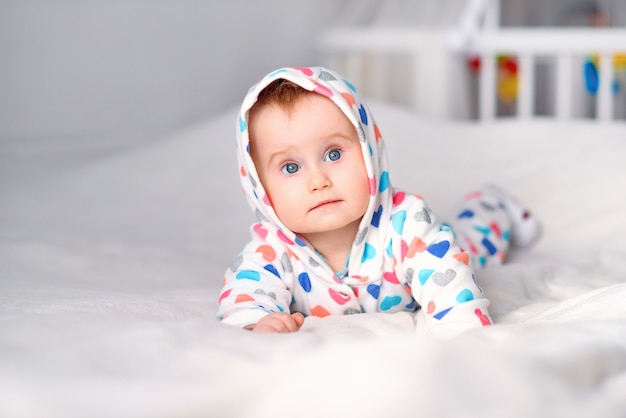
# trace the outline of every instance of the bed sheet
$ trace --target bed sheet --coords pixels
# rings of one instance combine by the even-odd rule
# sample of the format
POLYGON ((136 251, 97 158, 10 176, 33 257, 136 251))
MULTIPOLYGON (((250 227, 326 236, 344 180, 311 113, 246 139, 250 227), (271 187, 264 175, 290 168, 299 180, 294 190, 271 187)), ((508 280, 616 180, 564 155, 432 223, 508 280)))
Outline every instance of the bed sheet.
POLYGON ((393 185, 422 194, 434 211, 444 215, 461 194, 485 182, 496 182, 526 202, 543 223, 543 236, 532 249, 512 253, 509 264, 480 272, 478 277, 490 300, 496 326, 473 331, 445 343, 416 336, 410 314, 368 314, 342 317, 308 318, 300 333, 287 335, 257 335, 220 324, 214 316, 223 273, 246 240, 253 217, 239 189, 234 147, 235 109, 175 133, 84 142, 73 139, 4 143, 0 149, 0 416, 13 417, 334 417, 424 416, 539 417, 623 417, 626 410, 626 303, 626 125, 599 125, 595 122, 499 121, 487 124, 425 120, 407 110, 383 103, 372 103, 374 114, 387 142, 393 185))

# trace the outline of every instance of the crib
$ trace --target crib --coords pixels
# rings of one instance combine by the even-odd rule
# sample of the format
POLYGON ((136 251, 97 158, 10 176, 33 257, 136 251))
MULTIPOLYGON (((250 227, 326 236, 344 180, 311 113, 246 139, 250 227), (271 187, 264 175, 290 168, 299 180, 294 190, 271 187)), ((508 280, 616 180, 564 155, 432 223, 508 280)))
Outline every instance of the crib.
POLYGON ((376 27, 368 28, 335 28, 322 33, 319 39, 319 48, 325 64, 335 68, 362 87, 366 96, 390 101, 399 100, 393 95, 394 67, 399 61, 406 70, 401 76, 407 78, 401 99, 421 114, 434 117, 478 119, 484 121, 500 117, 497 94, 498 84, 501 80, 497 61, 503 56, 514 57, 516 74, 512 111, 503 115, 523 119, 546 116, 562 120, 590 118, 602 123, 622 121, 626 112, 626 93, 618 91, 618 81, 624 85, 626 41, 626 29, 570 28, 509 28, 487 27, 476 31, 461 25, 457 28, 435 29, 376 27), (551 108, 548 112, 538 112, 536 106, 547 101, 551 108), (582 71, 588 63, 596 73, 586 74, 582 71), (543 70, 543 86, 537 82, 539 69, 543 70))

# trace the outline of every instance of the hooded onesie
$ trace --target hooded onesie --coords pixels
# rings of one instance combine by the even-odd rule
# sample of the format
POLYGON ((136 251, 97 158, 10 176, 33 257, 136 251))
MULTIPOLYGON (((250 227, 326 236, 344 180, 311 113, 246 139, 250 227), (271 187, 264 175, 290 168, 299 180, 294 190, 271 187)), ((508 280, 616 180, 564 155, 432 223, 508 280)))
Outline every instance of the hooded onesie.
POLYGON ((488 310, 489 302, 476 282, 470 255, 456 244, 455 235, 450 227, 439 222, 422 197, 391 187, 383 138, 369 109, 353 85, 331 70, 319 67, 306 68, 282 68, 269 74, 250 89, 241 106, 237 124, 237 146, 240 176, 245 195, 258 220, 251 227, 251 238, 226 272, 219 300, 218 317, 225 323, 242 327, 256 323, 264 316, 274 312, 300 312, 305 316, 341 315, 376 312, 393 313, 403 311, 414 313, 418 330, 427 333, 456 334, 467 329, 492 324, 488 310), (264 190, 249 152, 248 114, 258 95, 267 85, 278 79, 286 79, 308 90, 325 96, 341 109, 357 132, 369 181, 369 203, 361 221, 350 252, 346 277, 339 278, 320 254, 279 220, 264 190))

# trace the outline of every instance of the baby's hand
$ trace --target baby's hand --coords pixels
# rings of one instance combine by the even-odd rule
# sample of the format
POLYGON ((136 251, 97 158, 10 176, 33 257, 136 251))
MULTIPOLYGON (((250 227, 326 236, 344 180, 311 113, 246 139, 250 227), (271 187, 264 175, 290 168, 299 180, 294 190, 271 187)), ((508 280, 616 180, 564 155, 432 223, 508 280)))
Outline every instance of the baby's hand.
POLYGON ((264 317, 255 325, 250 329, 255 332, 266 333, 286 333, 298 331, 304 322, 304 316, 300 313, 291 314, 283 312, 275 312, 277 313, 272 313, 264 317))

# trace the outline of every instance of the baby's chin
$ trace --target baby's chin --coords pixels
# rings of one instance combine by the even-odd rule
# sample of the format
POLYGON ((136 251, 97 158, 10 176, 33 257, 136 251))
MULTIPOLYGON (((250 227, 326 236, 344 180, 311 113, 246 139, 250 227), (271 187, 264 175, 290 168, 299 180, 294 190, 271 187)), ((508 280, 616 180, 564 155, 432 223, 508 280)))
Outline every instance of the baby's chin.
POLYGON ((355 237, 362 219, 362 217, 352 221, 336 223, 331 223, 324 225, 320 225, 317 227, 303 228, 298 231, 291 230, 298 236, 307 239, 313 237, 318 237, 321 235, 342 235, 346 234, 355 237))

